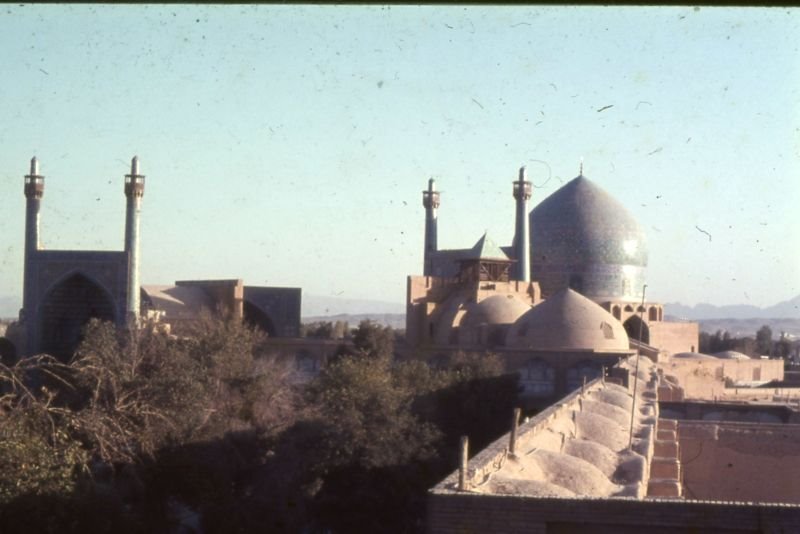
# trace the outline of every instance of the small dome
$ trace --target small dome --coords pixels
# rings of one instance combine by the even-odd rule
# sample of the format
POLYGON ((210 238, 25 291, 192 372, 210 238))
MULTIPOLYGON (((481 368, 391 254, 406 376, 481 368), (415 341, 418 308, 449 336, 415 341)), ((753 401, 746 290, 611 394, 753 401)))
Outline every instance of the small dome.
POLYGON ((709 355, 700 353, 692 352, 683 352, 677 353, 672 355, 672 358, 683 359, 708 360, 714 360, 716 357, 709 355))
POLYGON ((727 350, 729 351, 724 351, 711 354, 716 358, 725 359, 746 360, 750 360, 751 358, 745 354, 741 353, 742 352, 727 350))
POLYGON ((508 295, 493 295, 475 304, 470 305, 461 323, 461 327, 472 327, 484 324, 494 325, 501 324, 509 324, 513 323, 532 308, 518 297, 509 293, 508 295))
POLYGON ((629 341, 623 325, 609 313, 594 302, 574 291, 567 288, 558 292, 526 313, 510 328, 506 342, 507 346, 543 350, 577 350, 618 351, 629 350, 629 341))

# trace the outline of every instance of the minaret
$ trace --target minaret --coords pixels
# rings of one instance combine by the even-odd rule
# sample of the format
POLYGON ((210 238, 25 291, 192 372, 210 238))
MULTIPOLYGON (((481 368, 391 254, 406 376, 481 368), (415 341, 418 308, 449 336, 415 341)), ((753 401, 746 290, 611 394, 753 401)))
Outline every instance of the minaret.
POLYGON ((524 165, 519 171, 519 180, 513 183, 513 195, 516 200, 516 219, 514 241, 514 254, 517 261, 515 272, 515 279, 521 281, 526 282, 530 282, 530 258, 529 223, 527 211, 527 202, 531 197, 531 182, 526 180, 526 169, 524 165))
POLYGON ((139 270, 139 222, 141 206, 141 200, 143 196, 145 177, 139 174, 139 163, 138 156, 134 156, 131 162, 131 173, 125 176, 125 194, 127 198, 125 233, 125 250, 128 254, 128 277, 126 310, 128 323, 134 325, 138 324, 140 304, 139 270))
POLYGON ((25 242, 24 261, 23 296, 23 310, 26 317, 32 313, 33 304, 30 293, 33 289, 31 277, 31 264, 32 257, 40 248, 39 227, 41 199, 44 193, 44 176, 39 175, 39 164, 37 158, 33 157, 30 163, 30 175, 25 175, 24 190, 26 202, 25 242))
POLYGON ((433 253, 438 250, 437 243, 437 237, 438 233, 437 226, 437 210, 440 204, 440 193, 435 190, 435 182, 432 177, 429 181, 427 190, 423 191, 423 205, 426 211, 425 228, 424 255, 424 264, 423 275, 428 276, 433 275, 432 260, 433 253))

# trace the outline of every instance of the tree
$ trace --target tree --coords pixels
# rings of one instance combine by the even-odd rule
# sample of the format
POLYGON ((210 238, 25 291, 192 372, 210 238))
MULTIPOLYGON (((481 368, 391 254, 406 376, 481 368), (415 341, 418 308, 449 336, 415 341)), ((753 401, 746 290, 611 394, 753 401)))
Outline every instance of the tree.
POLYGON ((47 355, 24 359, 10 368, 0 363, 0 433, 0 507, 23 495, 67 494, 75 490, 79 474, 88 472, 88 453, 70 433, 70 428, 74 423, 75 415, 71 410, 57 406, 54 402, 55 393, 44 387, 37 389, 28 386, 33 375, 52 371, 63 366, 56 360, 47 355))
POLYGON ((772 355, 772 332, 770 326, 764 325, 756 332, 756 347, 760 355, 772 355))
POLYGON ((394 354, 394 332, 390 326, 384 326, 369 320, 365 320, 360 322, 358 327, 353 334, 353 343, 356 350, 361 352, 365 356, 372 359, 391 359, 394 354))
POLYGON ((791 356, 792 350, 792 345, 791 341, 785 332, 781 332, 779 339, 775 342, 774 346, 775 352, 775 356, 782 359, 787 359, 791 356))

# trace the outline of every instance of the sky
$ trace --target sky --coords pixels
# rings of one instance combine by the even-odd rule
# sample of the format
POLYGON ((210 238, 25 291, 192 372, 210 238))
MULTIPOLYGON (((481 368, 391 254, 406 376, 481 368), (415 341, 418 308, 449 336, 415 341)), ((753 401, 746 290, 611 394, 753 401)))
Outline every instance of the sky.
POLYGON ((513 180, 522 164, 534 186, 531 208, 576 175, 583 158, 585 175, 624 204, 645 229, 649 247, 648 298, 663 302, 771 305, 800 294, 800 10, 794 8, 534 6, 376 6, 2 5, 0 19, 0 295, 21 301, 24 222, 23 178, 35 154, 47 181, 41 212, 41 241, 46 249, 121 250, 124 243, 124 177, 135 154, 147 179, 141 219, 141 281, 146 284, 168 284, 180 279, 241 278, 249 285, 303 287, 304 294, 404 302, 407 274, 421 274, 424 217, 420 194, 431 176, 443 192, 439 218, 439 247, 468 248, 486 231, 499 244, 510 244, 514 226, 513 180))

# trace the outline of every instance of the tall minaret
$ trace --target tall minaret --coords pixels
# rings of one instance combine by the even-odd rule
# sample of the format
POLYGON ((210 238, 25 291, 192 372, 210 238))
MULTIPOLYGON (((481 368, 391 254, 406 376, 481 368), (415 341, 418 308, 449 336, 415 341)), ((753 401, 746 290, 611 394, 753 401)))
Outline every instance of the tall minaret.
POLYGON ((138 156, 134 156, 131 162, 131 173, 125 176, 125 194, 127 198, 125 233, 125 250, 128 254, 128 276, 126 309, 128 324, 138 324, 140 304, 139 269, 139 222, 141 206, 141 201, 144 191, 144 176, 139 174, 139 163, 138 156))
POLYGON ((44 176, 39 175, 39 162, 35 156, 30 160, 30 175, 25 175, 24 190, 26 202, 25 242, 23 290, 23 307, 25 318, 32 314, 33 301, 30 294, 33 289, 33 280, 31 280, 31 268, 30 264, 33 254, 40 249, 39 228, 41 198, 44 193, 44 176))
POLYGON ((529 224, 527 210, 527 202, 531 197, 531 182, 526 180, 526 169, 524 165, 519 171, 519 180, 513 183, 513 195, 516 200, 516 219, 514 241, 514 252, 517 262, 515 272, 515 279, 521 281, 526 282, 530 282, 530 257, 529 224))
POLYGON ((440 204, 440 194, 435 189, 435 181, 430 177, 427 190, 423 191, 423 205, 426 211, 425 228, 424 255, 424 264, 423 275, 428 276, 433 275, 432 260, 433 253, 437 252, 437 237, 438 233, 437 226, 437 210, 440 204))

